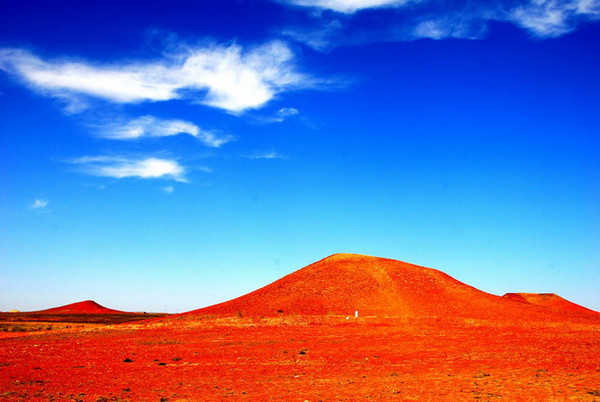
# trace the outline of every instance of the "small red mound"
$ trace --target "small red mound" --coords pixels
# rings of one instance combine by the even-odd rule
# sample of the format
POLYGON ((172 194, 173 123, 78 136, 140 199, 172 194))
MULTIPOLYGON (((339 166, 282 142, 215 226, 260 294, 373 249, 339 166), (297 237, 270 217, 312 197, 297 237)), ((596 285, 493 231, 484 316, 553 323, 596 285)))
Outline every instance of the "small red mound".
POLYGON ((88 300, 48 309, 44 310, 35 311, 32 313, 59 314, 125 314, 125 312, 104 307, 95 302, 96 301, 88 300))
POLYGON ((572 312, 594 313, 598 313, 594 311, 569 301, 553 293, 506 293, 503 297, 511 299, 557 310, 572 312))
POLYGON ((433 317, 445 318, 504 319, 520 320, 527 314, 547 318, 551 315, 547 310, 531 305, 527 305, 481 291, 463 283, 438 270, 389 259, 350 254, 335 254, 290 274, 262 288, 233 300, 183 314, 190 318, 197 316, 253 316, 306 315, 312 316, 341 315, 354 316, 355 310, 362 316, 414 318, 433 317))
POLYGON ((519 293, 506 293, 503 297, 513 300, 521 302, 528 303, 528 301, 519 293))

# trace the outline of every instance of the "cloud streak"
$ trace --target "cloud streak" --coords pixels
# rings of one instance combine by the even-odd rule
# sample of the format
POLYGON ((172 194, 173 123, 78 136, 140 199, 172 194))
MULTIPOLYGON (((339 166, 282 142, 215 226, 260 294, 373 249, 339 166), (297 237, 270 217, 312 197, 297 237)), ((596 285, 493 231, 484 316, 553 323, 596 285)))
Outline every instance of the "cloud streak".
POLYGON ((514 0, 502 1, 498 0, 475 2, 437 2, 430 0, 413 1, 355 0, 286 0, 286 4, 333 11, 333 14, 313 13, 315 26, 286 27, 281 31, 283 35, 305 44, 317 50, 328 50, 336 46, 359 45, 371 42, 407 41, 425 38, 438 40, 448 38, 479 39, 485 36, 492 21, 510 23, 529 32, 532 37, 543 39, 561 36, 575 30, 583 23, 600 19, 600 0, 514 0), (376 10, 370 13, 364 13, 367 9, 376 10), (357 14, 352 19, 348 14, 357 14))
POLYGON ((269 124, 276 123, 281 123, 292 117, 300 114, 299 110, 295 108, 291 107, 285 107, 281 108, 271 115, 269 116, 264 116, 256 117, 256 121, 259 123, 269 124))
POLYGON ((411 2, 411 0, 287 0, 286 3, 299 6, 330 10, 342 13, 354 13, 361 10, 376 8, 381 8, 398 7, 411 2))
POLYGON ((306 75, 298 72, 294 60, 294 54, 286 44, 280 41, 273 41, 261 46, 245 49, 236 44, 225 46, 181 47, 178 52, 166 55, 160 60, 145 62, 126 62, 107 64, 68 60, 45 60, 24 49, 0 49, 0 69, 17 77, 32 89, 41 93, 64 100, 69 104, 68 111, 77 112, 86 107, 86 101, 90 98, 97 98, 120 104, 167 101, 177 99, 183 99, 235 113, 262 107, 280 92, 313 86, 316 82, 306 75))
POLYGON ((225 144, 234 140, 234 137, 230 135, 220 135, 214 132, 200 129, 197 125, 187 121, 174 119, 161 119, 150 115, 147 115, 124 122, 110 122, 100 127, 98 131, 100 137, 108 139, 123 140, 134 140, 149 137, 166 137, 185 134, 195 137, 207 147, 218 148, 225 144))
POLYGON ((580 21, 600 19, 600 1, 596 0, 574 0, 570 1, 550 0, 532 0, 511 10, 507 19, 519 26, 530 31, 534 35, 540 37, 556 37, 570 32, 575 29, 580 21))
POLYGON ((157 179, 162 178, 171 179, 180 182, 187 182, 185 175, 185 168, 180 165, 176 160, 150 157, 151 158, 136 158, 105 156, 87 156, 67 161, 70 163, 78 166, 79 170, 86 174, 96 176, 108 177, 120 179, 126 178, 157 179))
POLYGON ((272 150, 270 151, 256 152, 252 154, 246 156, 246 158, 251 159, 257 160, 264 159, 287 159, 287 157, 286 156, 279 153, 276 151, 272 150))
POLYGON ((48 201, 44 199, 35 199, 35 200, 31 206, 30 207, 31 209, 36 210, 41 210, 45 209, 48 205, 48 201))

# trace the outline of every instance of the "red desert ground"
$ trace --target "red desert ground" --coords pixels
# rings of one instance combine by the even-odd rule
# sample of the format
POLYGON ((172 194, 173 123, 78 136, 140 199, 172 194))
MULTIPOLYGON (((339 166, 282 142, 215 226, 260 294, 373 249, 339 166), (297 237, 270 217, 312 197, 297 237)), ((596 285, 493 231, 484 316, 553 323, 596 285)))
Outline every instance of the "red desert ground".
POLYGON ((424 401, 498 400, 515 401, 600 401, 600 314, 552 294, 508 293, 502 298, 473 288, 437 270, 388 259, 349 254, 336 254, 310 265, 249 294, 227 302, 186 313, 134 321, 148 317, 107 309, 91 301, 30 313, 10 313, 17 318, 65 323, 66 318, 89 317, 72 323, 87 323, 33 332, 5 332, 0 337, 0 400, 138 401, 171 401, 270 400, 295 401, 415 400, 424 401), (90 317, 127 317, 118 321, 92 321, 90 317))

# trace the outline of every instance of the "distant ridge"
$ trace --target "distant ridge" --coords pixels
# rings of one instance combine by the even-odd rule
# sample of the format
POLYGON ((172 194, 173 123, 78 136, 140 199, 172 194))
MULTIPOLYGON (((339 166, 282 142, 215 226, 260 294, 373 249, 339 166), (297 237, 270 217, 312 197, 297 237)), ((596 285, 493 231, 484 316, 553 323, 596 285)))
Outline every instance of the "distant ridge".
POLYGON ((178 319, 193 318, 197 316, 258 316, 267 317, 297 315, 321 316, 326 315, 340 315, 353 316, 356 310, 360 316, 414 318, 434 317, 439 318, 464 318, 494 320, 521 320, 526 317, 540 319, 553 319, 559 313, 534 305, 516 302, 509 298, 492 295, 465 284, 438 270, 390 259, 353 254, 335 254, 294 272, 266 286, 248 294, 226 302, 181 314, 178 319))
POLYGON ((591 313, 600 314, 600 313, 567 300, 553 293, 506 293, 503 297, 518 301, 524 302, 557 310, 572 312, 591 313))
POLYGON ((78 302, 48 309, 30 312, 33 313, 58 314, 128 314, 122 311, 111 309, 104 307, 92 300, 88 300, 86 301, 78 302))

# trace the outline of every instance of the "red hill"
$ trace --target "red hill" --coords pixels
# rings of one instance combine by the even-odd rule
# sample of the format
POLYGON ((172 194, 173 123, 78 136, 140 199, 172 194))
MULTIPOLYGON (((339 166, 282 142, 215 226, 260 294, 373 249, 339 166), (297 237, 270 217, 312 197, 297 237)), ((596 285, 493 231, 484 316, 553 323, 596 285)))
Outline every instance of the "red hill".
POLYGON ((87 300, 58 307, 38 311, 34 311, 34 313, 55 314, 124 314, 125 312, 117 310, 110 309, 102 306, 95 302, 91 300, 87 300))
POLYGON ((545 309, 489 294, 467 285, 438 270, 389 259, 350 254, 335 254, 290 274, 260 289, 230 301, 185 313, 188 318, 195 316, 230 316, 327 315, 353 315, 357 309, 361 317, 371 316, 384 317, 421 317, 492 319, 521 319, 527 314, 549 319, 549 312, 545 309))
POLYGON ((519 301, 562 311, 572 312, 593 313, 598 314, 594 311, 569 301, 553 293, 506 293, 503 297, 519 301))

